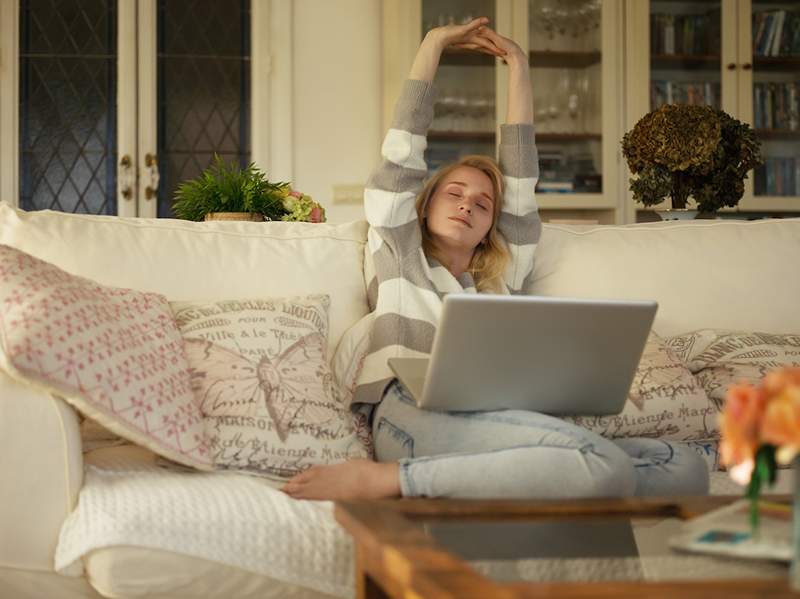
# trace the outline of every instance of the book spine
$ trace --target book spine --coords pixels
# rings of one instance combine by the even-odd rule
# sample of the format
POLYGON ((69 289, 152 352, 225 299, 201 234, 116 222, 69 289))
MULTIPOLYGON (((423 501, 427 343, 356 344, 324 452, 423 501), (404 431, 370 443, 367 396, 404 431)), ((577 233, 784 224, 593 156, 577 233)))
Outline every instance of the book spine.
POLYGON ((667 16, 664 31, 664 54, 675 54, 675 25, 672 16, 667 16))
POLYGON ((785 10, 778 10, 776 17, 776 29, 773 42, 772 49, 772 56, 779 56, 780 50, 781 39, 783 27, 785 16, 785 10))

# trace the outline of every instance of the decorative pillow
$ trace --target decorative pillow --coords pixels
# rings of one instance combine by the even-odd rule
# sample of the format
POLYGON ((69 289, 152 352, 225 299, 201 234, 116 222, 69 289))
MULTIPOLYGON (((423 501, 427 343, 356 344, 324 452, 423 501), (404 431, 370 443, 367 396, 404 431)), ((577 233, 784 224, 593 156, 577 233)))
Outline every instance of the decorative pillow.
POLYGON ((279 477, 289 477, 315 464, 325 464, 368 455, 355 432, 353 418, 328 365, 327 354, 329 295, 242 301, 175 302, 171 304, 178 325, 185 338, 185 347, 191 369, 192 387, 206 421, 212 460, 217 467, 264 473, 279 477))
POLYGON ((637 437, 661 438, 670 440, 707 442, 719 438, 716 408, 699 385, 692 374, 668 348, 660 337, 654 331, 648 339, 628 396, 628 400, 620 414, 607 416, 574 416, 567 419, 608 438, 637 437))
POLYGON ((182 464, 204 469, 211 469, 202 415, 192 393, 189 367, 183 349, 183 340, 175 324, 167 299, 158 294, 104 286, 66 272, 53 265, 11 247, 0 244, 0 366, 17 380, 62 397, 88 417, 112 431, 182 464))
POLYGON ((348 403, 353 396, 359 375, 369 348, 374 312, 370 312, 354 324, 344 333, 333 357, 332 364, 334 375, 348 403))
POLYGON ((756 384, 771 370, 784 366, 800 366, 800 334, 774 334, 704 329, 669 338, 665 341, 672 351, 683 360, 716 405, 721 409, 728 386, 743 381, 756 384))

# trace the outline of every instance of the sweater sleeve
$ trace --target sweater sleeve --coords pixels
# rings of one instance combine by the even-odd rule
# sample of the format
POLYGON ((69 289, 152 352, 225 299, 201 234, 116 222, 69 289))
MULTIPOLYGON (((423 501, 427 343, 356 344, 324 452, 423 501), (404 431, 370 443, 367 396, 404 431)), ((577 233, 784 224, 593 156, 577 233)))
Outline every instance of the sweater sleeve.
POLYGON ((406 80, 396 106, 393 122, 384 139, 381 150, 382 160, 367 182, 364 194, 364 207, 367 220, 370 225, 369 239, 370 249, 374 255, 384 245, 398 258, 419 249, 421 245, 421 235, 415 208, 415 200, 422 188, 427 171, 424 155, 427 143, 426 135, 433 118, 433 103, 434 93, 432 83, 418 80, 406 80))
POLYGON ((501 125, 501 141, 499 149, 499 164, 505 179, 505 188, 504 201, 498 225, 498 229, 505 239, 511 255, 511 261, 505 273, 505 280, 510 292, 515 294, 523 292, 533 271, 534 253, 541 234, 542 226, 534 191, 539 175, 538 153, 536 148, 534 126, 530 124, 501 125))

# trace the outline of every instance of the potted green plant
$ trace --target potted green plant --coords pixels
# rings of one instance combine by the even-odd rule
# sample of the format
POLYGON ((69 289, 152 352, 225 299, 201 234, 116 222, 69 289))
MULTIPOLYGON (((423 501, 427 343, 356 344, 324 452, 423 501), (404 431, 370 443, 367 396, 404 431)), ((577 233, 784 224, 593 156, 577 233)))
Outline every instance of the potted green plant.
POLYGON ((258 221, 271 220, 321 222, 325 220, 324 209, 307 195, 292 190, 288 182, 272 182, 252 163, 243 169, 235 163, 227 163, 216 154, 212 164, 195 179, 181 183, 176 191, 173 209, 178 218, 195 221, 210 220, 241 220, 258 221))
POLYGON ((630 188, 636 200, 647 206, 657 205, 669 196, 673 209, 685 209, 689 197, 694 198, 700 215, 712 215, 725 206, 736 207, 743 194, 748 171, 761 164, 760 145, 750 126, 735 119, 723 111, 712 107, 677 104, 666 104, 644 116, 622 139, 622 149, 630 170, 637 177, 630 180, 630 188))

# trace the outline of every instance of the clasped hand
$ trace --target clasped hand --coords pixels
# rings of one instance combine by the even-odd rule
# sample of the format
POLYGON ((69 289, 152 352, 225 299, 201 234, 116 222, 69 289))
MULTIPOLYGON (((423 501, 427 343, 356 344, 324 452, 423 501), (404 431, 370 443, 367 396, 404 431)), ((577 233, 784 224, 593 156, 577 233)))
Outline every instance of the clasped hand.
POLYGON ((451 24, 435 28, 429 31, 426 36, 426 41, 430 41, 440 50, 451 48, 474 51, 498 57, 508 63, 521 60, 526 61, 527 57, 521 48, 512 40, 500 35, 487 26, 489 19, 485 17, 480 17, 462 25, 451 24))

